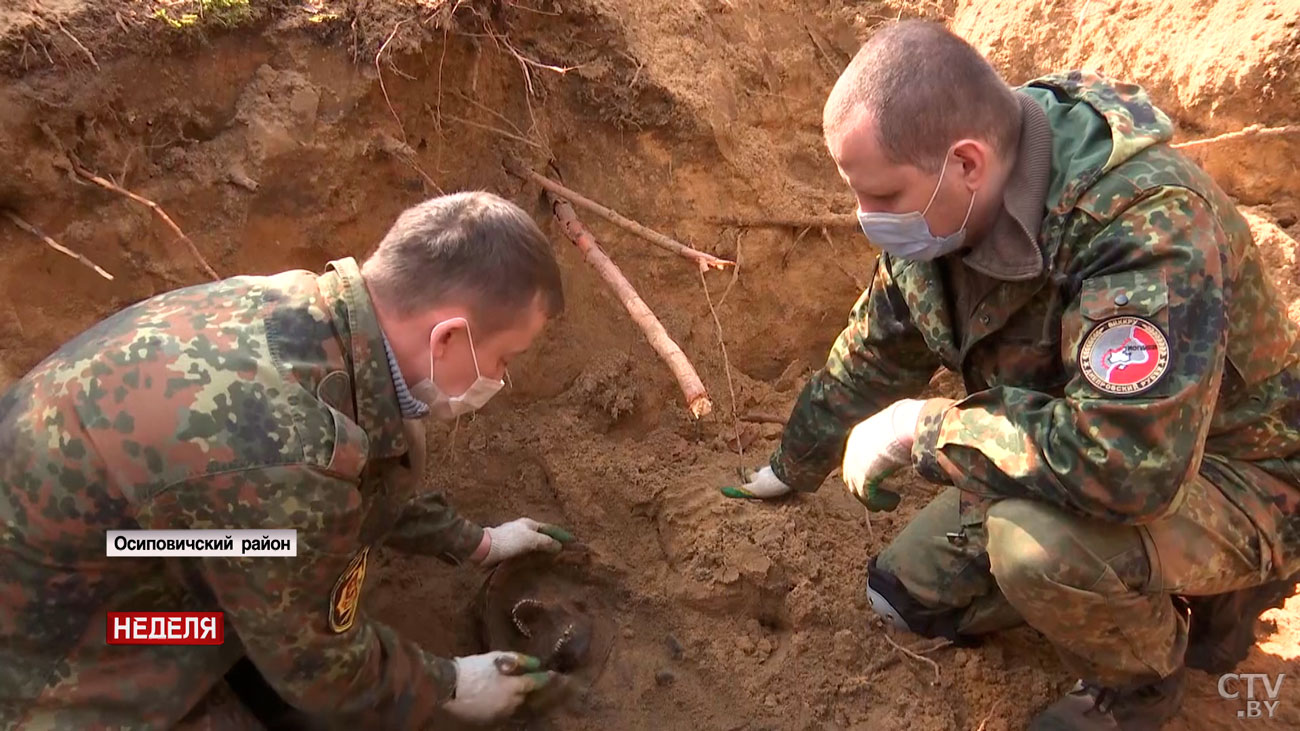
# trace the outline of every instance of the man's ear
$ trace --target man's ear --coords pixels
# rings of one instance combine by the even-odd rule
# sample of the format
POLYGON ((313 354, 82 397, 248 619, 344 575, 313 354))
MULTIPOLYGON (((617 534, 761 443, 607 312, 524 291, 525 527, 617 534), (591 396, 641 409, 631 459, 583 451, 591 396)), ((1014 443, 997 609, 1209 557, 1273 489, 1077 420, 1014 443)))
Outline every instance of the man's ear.
POLYGON ((455 335, 457 331, 465 327, 462 321, 449 320, 437 324, 431 333, 430 352, 435 359, 440 358, 445 354, 451 340, 455 335))
POLYGON ((951 152, 957 157, 960 164, 959 172, 963 181, 969 189, 975 190, 984 186, 991 173, 994 151, 990 144, 980 140, 967 138, 958 141, 951 152))

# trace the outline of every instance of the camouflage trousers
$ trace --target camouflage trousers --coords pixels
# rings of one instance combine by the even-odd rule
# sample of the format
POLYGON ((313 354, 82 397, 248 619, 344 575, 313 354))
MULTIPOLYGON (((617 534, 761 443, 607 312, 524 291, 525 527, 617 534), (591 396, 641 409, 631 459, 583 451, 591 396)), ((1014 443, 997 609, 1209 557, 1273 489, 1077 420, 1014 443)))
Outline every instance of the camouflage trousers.
POLYGON ((1078 517, 1041 502, 1011 498, 987 503, 950 487, 922 509, 875 561, 876 567, 892 574, 925 612, 935 612, 961 636, 978 635, 1027 623, 1052 641, 1069 669, 1079 678, 1113 687, 1149 682, 1181 667, 1188 640, 1188 620, 1171 595, 1213 595, 1260 584, 1300 570, 1294 546, 1287 552, 1289 566, 1276 565, 1268 548, 1277 538, 1263 535, 1253 520, 1203 473, 1186 485, 1180 502, 1171 514, 1145 525, 1127 526, 1078 517))

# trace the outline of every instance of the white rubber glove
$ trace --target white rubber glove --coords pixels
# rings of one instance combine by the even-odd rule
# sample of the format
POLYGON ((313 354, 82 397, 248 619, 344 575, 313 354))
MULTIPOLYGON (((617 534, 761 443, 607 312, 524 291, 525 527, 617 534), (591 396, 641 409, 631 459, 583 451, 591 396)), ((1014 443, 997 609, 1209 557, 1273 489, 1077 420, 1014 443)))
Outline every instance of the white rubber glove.
POLYGON ((562 542, 556 538, 572 540, 564 530, 527 518, 520 518, 499 526, 483 529, 489 543, 488 552, 480 564, 485 567, 491 567, 505 560, 534 551, 557 552, 561 550, 562 542))
POLYGON ((547 672, 536 672, 541 665, 536 658, 512 652, 491 652, 484 654, 455 658, 457 677, 454 697, 443 705, 447 712, 462 720, 477 723, 486 723, 502 719, 514 713, 529 693, 546 685, 553 677, 547 672))
POLYGON ((761 469, 748 475, 748 481, 742 487, 725 487, 720 490, 724 496, 732 498, 747 498, 770 499, 788 494, 792 489, 776 476, 770 466, 766 466, 761 469))
POLYGON ((873 500, 876 485, 892 472, 911 463, 911 450, 915 440, 915 434, 924 400, 907 399, 895 402, 853 428, 849 434, 842 464, 842 477, 847 487, 857 499, 872 509, 891 510, 897 499, 891 498, 893 505, 873 500))

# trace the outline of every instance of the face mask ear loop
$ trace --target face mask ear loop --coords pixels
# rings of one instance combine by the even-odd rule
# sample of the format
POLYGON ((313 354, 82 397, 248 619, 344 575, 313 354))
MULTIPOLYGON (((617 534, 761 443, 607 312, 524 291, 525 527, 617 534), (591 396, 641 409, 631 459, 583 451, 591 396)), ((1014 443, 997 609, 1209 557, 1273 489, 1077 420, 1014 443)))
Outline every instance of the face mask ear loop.
POLYGON ((467 336, 471 349, 471 353, 476 371, 476 378, 481 378, 481 371, 477 359, 476 350, 473 342, 472 333, 467 321, 461 318, 465 323, 467 336))
POLYGON ((949 155, 951 150, 945 154, 938 181, 930 199, 921 215, 923 217, 927 214, 929 209, 932 205, 941 187, 943 177, 946 171, 946 167, 949 155))
POLYGON ((968 206, 968 210, 958 231, 965 229, 972 211, 977 191, 972 191, 970 203, 968 206))
POLYGON ((436 325, 431 331, 428 340, 429 366, 429 373, 428 377, 431 383, 433 382, 434 376, 434 365, 433 350, 435 337, 438 325, 436 325))

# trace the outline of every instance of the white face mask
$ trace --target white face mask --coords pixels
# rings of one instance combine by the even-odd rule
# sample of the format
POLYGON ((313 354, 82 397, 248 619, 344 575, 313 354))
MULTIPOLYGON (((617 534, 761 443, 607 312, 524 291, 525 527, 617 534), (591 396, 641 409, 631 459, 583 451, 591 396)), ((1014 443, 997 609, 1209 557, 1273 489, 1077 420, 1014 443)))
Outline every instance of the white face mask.
POLYGON ((504 387, 504 381, 486 378, 481 374, 468 324, 464 318, 456 318, 439 323, 430 334, 430 377, 411 388, 412 395, 429 406, 432 415, 442 420, 449 421, 482 408, 486 403, 504 387), (450 396, 438 386, 433 378, 434 363, 432 353, 432 345, 443 326, 457 323, 464 324, 469 342, 477 376, 475 382, 463 393, 457 396, 450 396))
POLYGON ((861 228, 872 244, 894 257, 911 260, 931 260, 948 254, 960 248, 965 241, 966 226, 973 209, 975 195, 973 191, 966 215, 959 230, 947 236, 936 236, 931 231, 925 217, 938 194, 951 150, 945 156, 936 187, 924 210, 901 214, 882 212, 857 212, 861 228))

